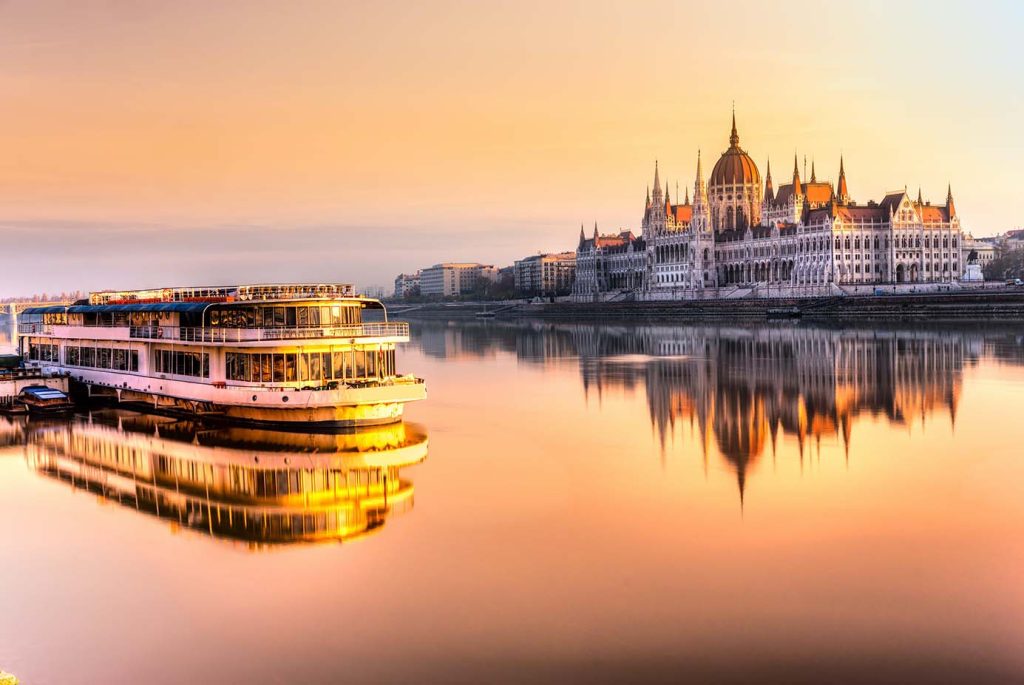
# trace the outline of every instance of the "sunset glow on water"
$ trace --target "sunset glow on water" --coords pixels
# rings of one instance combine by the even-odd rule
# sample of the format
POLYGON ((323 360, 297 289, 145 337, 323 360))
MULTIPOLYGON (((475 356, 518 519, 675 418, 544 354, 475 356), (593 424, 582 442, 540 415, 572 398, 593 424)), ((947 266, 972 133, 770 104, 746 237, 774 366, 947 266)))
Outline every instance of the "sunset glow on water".
POLYGON ((28 682, 193 682, 552 681, 573 676, 595 681, 699 679, 855 682, 946 681, 1011 682, 1023 676, 1020 574, 1024 557, 1017 384, 1024 380, 1024 333, 1018 329, 856 329, 774 326, 591 325, 575 323, 426 323, 418 324, 400 363, 428 379, 430 398, 409 408, 407 426, 342 438, 225 430, 196 432, 172 420, 105 412, 67 424, 5 423, 0 465, 1 585, 12 589, 0 599, 0 664, 28 682), (244 510, 265 517, 286 511, 284 540, 267 538, 268 527, 231 528, 222 522, 244 510), (251 470, 301 473, 275 491, 245 489, 251 470), (211 490, 189 485, 187 463, 234 476, 211 490), (115 445, 134 446, 134 456, 157 469, 146 483, 146 467, 109 469, 115 445), (320 536, 305 535, 323 510, 351 526, 320 536), (76 475, 58 477, 49 467, 61 458, 76 475))

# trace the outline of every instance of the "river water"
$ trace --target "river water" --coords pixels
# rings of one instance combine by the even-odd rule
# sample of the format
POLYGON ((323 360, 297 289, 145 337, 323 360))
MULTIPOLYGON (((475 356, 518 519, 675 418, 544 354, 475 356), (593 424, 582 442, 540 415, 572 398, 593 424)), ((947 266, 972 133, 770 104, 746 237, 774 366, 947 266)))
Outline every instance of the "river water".
POLYGON ((414 341, 400 353, 400 369, 427 378, 430 399, 408 408, 408 423, 346 437, 218 428, 104 409, 66 422, 0 422, 0 669, 31 683, 632 682, 1024 683, 1024 420, 1024 328, 823 328, 787 323, 763 326, 593 325, 573 323, 414 323, 414 341))

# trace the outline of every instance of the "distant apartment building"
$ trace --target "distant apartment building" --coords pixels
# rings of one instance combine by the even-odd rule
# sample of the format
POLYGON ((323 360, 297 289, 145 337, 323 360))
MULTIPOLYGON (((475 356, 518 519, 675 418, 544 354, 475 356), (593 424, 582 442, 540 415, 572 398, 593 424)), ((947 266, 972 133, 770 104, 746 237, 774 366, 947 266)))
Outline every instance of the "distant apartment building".
POLYGON ((553 294, 560 295, 569 293, 573 286, 576 270, 576 252, 565 252, 554 254, 538 254, 514 262, 514 286, 517 294, 527 296, 553 294))
POLYGON ((446 297, 453 297, 473 292, 481 279, 493 282, 497 279, 499 270, 492 265, 485 265, 477 263, 443 263, 421 270, 420 275, 420 293, 425 296, 446 297))
POLYGON ((394 297, 399 298, 404 298, 420 294, 421 284, 421 270, 413 274, 401 274, 394 280, 394 297))
POLYGON ((1001 236, 997 236, 997 240, 1006 251, 1011 251, 1024 249, 1024 229, 1014 229, 1008 231, 1001 236))

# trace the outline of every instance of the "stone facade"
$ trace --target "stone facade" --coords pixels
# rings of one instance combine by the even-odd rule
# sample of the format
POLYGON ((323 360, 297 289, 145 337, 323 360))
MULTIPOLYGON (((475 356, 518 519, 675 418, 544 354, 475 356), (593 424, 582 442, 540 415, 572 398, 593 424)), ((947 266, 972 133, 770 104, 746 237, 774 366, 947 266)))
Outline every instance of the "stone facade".
POLYGON ((603 236, 581 241, 577 253, 579 275, 588 274, 573 292, 589 299, 615 289, 634 288, 643 299, 689 299, 754 296, 805 296, 839 294, 844 290, 862 291, 874 285, 894 287, 889 290, 941 290, 957 287, 965 268, 964 237, 950 189, 943 205, 912 199, 904 190, 889 193, 880 201, 861 204, 850 198, 844 164, 840 159, 838 187, 817 180, 813 163, 809 180, 802 181, 795 158, 792 179, 775 189, 769 164, 763 184, 756 164, 740 146, 734 115, 729 147, 721 156, 705 185, 699 152, 692 204, 688 193, 683 204, 671 204, 667 186, 662 192, 659 169, 656 163, 653 193, 648 194, 639 237, 603 236), (633 273, 610 269, 612 257, 630 251, 646 251, 642 267, 637 260, 622 260, 641 271, 633 273), (586 272, 581 263, 589 259, 586 272))
POLYGON ((554 254, 538 254, 514 262, 514 286, 517 294, 525 296, 544 295, 564 295, 570 292, 575 281, 576 255, 573 251, 554 254))
POLYGON ((423 296, 444 297, 454 297, 472 292, 481 278, 492 281, 496 280, 498 271, 493 265, 484 265, 477 263, 442 263, 420 270, 420 291, 423 296))
POLYGON ((635 237, 631 231, 623 231, 615 235, 599 235, 596 224, 593 237, 588 239, 581 228, 576 255, 576 274, 572 289, 573 298, 582 301, 605 298, 610 295, 632 293, 643 289, 647 270, 648 253, 644 239, 635 237))

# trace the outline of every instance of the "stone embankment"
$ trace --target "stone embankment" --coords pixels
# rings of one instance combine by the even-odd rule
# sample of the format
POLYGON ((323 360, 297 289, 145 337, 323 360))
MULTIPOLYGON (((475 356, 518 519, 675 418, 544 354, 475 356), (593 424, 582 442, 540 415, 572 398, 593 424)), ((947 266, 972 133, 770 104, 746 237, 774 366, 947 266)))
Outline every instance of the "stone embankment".
POLYGON ((526 317, 600 319, 661 319, 732 320, 800 319, 807 320, 955 322, 983 321, 1024 323, 1024 290, 1005 290, 918 295, 847 296, 820 298, 708 300, 698 301, 616 302, 587 303, 563 302, 509 306, 498 303, 429 304, 393 314, 394 318, 470 318, 483 311, 494 311, 499 319, 526 317))

